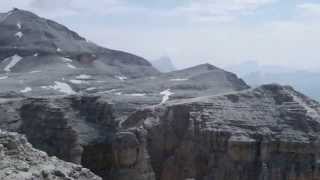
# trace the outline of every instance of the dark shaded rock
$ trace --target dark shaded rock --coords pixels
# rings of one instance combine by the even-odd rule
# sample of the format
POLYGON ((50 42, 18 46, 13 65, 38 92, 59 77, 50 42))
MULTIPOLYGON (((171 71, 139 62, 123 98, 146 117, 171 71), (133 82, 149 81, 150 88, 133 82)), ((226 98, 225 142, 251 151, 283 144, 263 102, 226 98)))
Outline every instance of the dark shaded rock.
POLYGON ((1 128, 25 134, 33 145, 37 148, 46 152, 50 155, 56 156, 66 161, 84 165, 89 168, 97 172, 99 168, 106 172, 110 171, 112 166, 111 139, 117 128, 117 124, 114 118, 112 107, 107 101, 95 96, 72 96, 68 97, 24 98, 7 99, 0 103, 0 111, 4 112, 0 115, 0 126, 1 128))

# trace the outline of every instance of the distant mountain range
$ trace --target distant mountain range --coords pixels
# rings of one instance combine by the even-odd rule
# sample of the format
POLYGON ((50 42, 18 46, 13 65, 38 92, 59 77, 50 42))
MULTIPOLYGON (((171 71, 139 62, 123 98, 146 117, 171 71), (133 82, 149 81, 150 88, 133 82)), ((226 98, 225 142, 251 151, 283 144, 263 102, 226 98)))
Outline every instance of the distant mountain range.
POLYGON ((320 73, 303 70, 299 70, 278 66, 274 66, 260 65, 256 62, 252 61, 248 61, 241 64, 230 66, 225 69, 236 73, 250 85, 254 87, 254 86, 258 86, 262 84, 274 83, 278 83, 284 85, 290 85, 299 90, 303 92, 309 96, 318 100, 320 100, 320 84, 317 82, 320 82, 320 73))

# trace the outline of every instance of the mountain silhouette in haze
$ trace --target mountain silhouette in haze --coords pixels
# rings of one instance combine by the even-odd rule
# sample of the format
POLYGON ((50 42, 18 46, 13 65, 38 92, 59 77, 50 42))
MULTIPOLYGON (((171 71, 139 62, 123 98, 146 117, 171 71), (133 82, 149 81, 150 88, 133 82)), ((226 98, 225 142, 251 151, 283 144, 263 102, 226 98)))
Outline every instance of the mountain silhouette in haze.
POLYGON ((176 70, 176 68, 173 63, 170 57, 166 56, 163 56, 158 59, 151 62, 153 66, 157 68, 160 72, 170 72, 176 70))
POLYGON ((242 63, 225 68, 231 71, 236 73, 250 85, 254 87, 254 86, 258 86, 264 84, 273 83, 277 83, 285 85, 290 85, 298 90, 303 92, 309 96, 318 100, 320 100, 320 84, 317 82, 320 82, 320 73, 303 70, 298 70, 284 67, 280 66, 270 65, 261 65, 254 61, 249 61, 242 63))

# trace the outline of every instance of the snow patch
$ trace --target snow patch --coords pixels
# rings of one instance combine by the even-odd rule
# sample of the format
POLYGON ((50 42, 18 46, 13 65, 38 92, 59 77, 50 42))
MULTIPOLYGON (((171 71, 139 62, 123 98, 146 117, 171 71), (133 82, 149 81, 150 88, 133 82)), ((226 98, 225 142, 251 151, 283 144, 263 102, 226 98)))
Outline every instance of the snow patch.
POLYGON ((56 90, 63 93, 71 95, 73 94, 77 94, 76 93, 67 83, 65 83, 57 81, 54 82, 55 84, 51 86, 43 86, 40 88, 47 89, 51 89, 56 90))
POLYGON ((8 76, 0 76, 0 80, 3 80, 8 78, 8 76))
POLYGON ((100 94, 111 93, 118 91, 118 89, 112 89, 110 90, 99 92, 100 94))
POLYGON ((118 96, 122 95, 122 92, 116 92, 115 95, 120 95, 118 96))
POLYGON ((122 81, 124 81, 128 79, 126 76, 115 76, 116 78, 122 81))
POLYGON ((22 26, 20 22, 19 22, 15 25, 17 25, 18 29, 22 29, 22 26))
POLYGON ((13 68, 16 64, 20 62, 21 59, 24 59, 18 55, 14 55, 14 56, 7 58, 3 61, 6 61, 11 60, 9 64, 4 68, 4 71, 9 72, 11 72, 11 68, 13 68))
POLYGON ((171 92, 170 89, 168 89, 159 93, 161 94, 159 95, 163 95, 162 101, 161 104, 162 104, 168 101, 171 95, 175 94, 171 92))
POLYGON ((76 84, 86 84, 87 82, 80 80, 69 80, 71 83, 76 84))
POLYGON ((24 34, 23 33, 19 31, 19 32, 16 33, 15 36, 16 37, 19 39, 21 39, 22 38, 24 34))
POLYGON ((29 72, 30 74, 39 73, 42 71, 36 70, 34 71, 29 72))
POLYGON ((85 80, 91 79, 91 76, 90 75, 82 74, 78 76, 76 76, 76 79, 79 79, 82 80, 80 79, 85 80))
POLYGON ((88 91, 96 90, 98 88, 94 87, 90 87, 90 88, 85 89, 88 91))
POLYGON ((19 92, 24 93, 26 93, 32 91, 32 88, 31 87, 27 87, 19 92))
POLYGON ((69 63, 67 63, 67 66, 72 69, 76 69, 76 67, 69 63))
POLYGON ((186 81, 190 79, 181 78, 177 78, 175 79, 170 79, 170 81, 186 81))
POLYGON ((129 96, 142 97, 147 95, 144 93, 134 93, 132 94, 128 94, 129 96))
POLYGON ((68 63, 69 63, 73 62, 73 60, 69 58, 63 57, 61 58, 63 62, 68 63))
POLYGON ((37 57, 38 57, 38 55, 40 54, 36 53, 32 56, 37 57))
POLYGON ((62 52, 62 49, 61 48, 57 48, 56 51, 58 52, 62 52))

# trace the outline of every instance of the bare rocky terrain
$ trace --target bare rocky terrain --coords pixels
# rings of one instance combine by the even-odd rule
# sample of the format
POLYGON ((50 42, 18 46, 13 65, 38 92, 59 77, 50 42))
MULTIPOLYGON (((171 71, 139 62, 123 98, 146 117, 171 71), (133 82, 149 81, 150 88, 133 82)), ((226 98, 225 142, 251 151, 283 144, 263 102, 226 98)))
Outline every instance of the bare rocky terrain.
POLYGON ((232 73, 209 64, 204 64, 182 70, 165 73, 159 73, 147 60, 129 53, 104 48, 88 41, 76 33, 57 23, 40 17, 30 12, 17 9, 0 15, 0 179, 8 180, 13 179, 89 179, 120 180, 290 180, 320 180, 319 170, 320 104, 288 86, 272 84, 252 89, 242 80, 232 73))
POLYGON ((93 174, 90 170, 86 169, 81 166, 70 163, 65 162, 54 157, 50 157, 44 152, 34 149, 24 136, 20 135, 16 133, 12 133, 1 131, 0 134, 0 162, 1 160, 0 175, 1 179, 10 180, 32 180, 37 179, 47 180, 51 179, 60 180, 86 180, 90 179, 95 180, 101 180, 101 178, 93 174))

